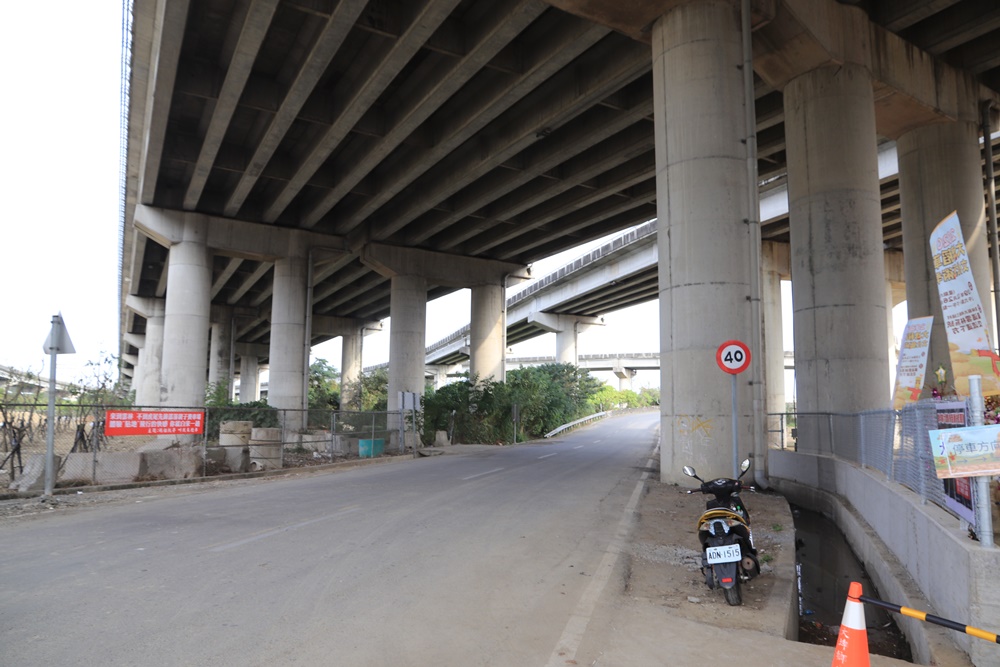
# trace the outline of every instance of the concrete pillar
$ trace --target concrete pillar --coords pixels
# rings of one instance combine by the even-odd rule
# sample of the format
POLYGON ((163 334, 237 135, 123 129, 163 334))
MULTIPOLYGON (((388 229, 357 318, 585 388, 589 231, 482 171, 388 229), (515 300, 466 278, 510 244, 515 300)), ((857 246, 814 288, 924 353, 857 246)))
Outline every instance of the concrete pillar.
POLYGON ((233 321, 231 309, 225 308, 220 310, 217 318, 213 317, 210 329, 209 375, 208 380, 210 386, 225 384, 227 398, 232 398, 232 377, 233 373, 232 364, 232 327, 233 321))
POLYGON ((623 368, 620 370, 616 370, 615 374, 619 381, 619 391, 633 390, 633 380, 637 373, 637 369, 623 368))
POLYGON ((424 358, 426 331, 427 280, 417 275, 392 275, 390 298, 390 349, 388 391, 388 410, 395 411, 400 409, 398 391, 416 392, 421 397, 424 393, 424 358))
POLYGON ((248 355, 242 355, 240 358, 240 403, 249 403, 259 400, 260 394, 259 371, 259 360, 256 356, 248 355))
POLYGON ((528 314, 528 323, 546 331, 556 333, 556 362, 578 366, 578 334, 593 326, 604 326, 603 318, 555 314, 539 311, 535 311, 528 314))
MULTIPOLYGON (((908 318, 934 315, 927 370, 930 374, 942 363, 948 371, 949 385, 953 380, 947 337, 942 316, 929 239, 934 227, 953 211, 957 211, 966 245, 971 269, 985 312, 990 313, 991 284, 979 144, 975 123, 953 122, 920 128, 903 135, 897 142, 908 318)), ((929 397, 933 381, 928 377, 922 397, 929 397)), ((989 328, 991 332, 996 328, 991 318, 989 328)))
POLYGON ((356 332, 342 334, 341 384, 340 399, 341 408, 345 410, 360 410, 360 395, 358 391, 358 384, 361 378, 363 369, 362 361, 363 341, 364 335, 363 328, 359 326, 356 332))
MULTIPOLYGON (((654 23, 652 37, 657 192, 661 369, 661 480, 683 482, 682 465, 693 465, 703 476, 714 477, 732 473, 731 379, 716 366, 715 356, 718 346, 731 338, 751 342, 750 301, 750 256, 749 205, 743 84, 739 2, 706 0, 678 5, 654 23)), ((753 448, 750 413, 753 398, 748 381, 738 381, 738 434, 742 456, 753 448)))
POLYGON ((299 432, 305 425, 305 415, 303 411, 306 406, 305 386, 307 358, 305 322, 307 266, 305 251, 297 240, 292 242, 289 256, 276 260, 274 270, 269 356, 268 405, 284 410, 282 423, 286 434, 299 432))
MULTIPOLYGON (((785 394, 784 363, 783 322, 781 294, 781 280, 789 274, 789 245, 765 240, 762 244, 762 281, 761 286, 763 329, 764 372, 766 391, 766 413, 775 415, 785 413, 787 408, 785 394)), ((771 418, 768 429, 779 428, 780 418, 771 418)))
POLYGON ((504 382, 504 367, 506 340, 504 323, 505 289, 499 284, 474 285, 471 289, 470 355, 470 376, 482 380, 491 379, 498 382, 504 382))
MULTIPOLYGON (((854 412, 885 407, 890 403, 888 360, 885 339, 887 323, 883 245, 872 80, 867 68, 850 63, 821 67, 793 79, 785 88, 784 99, 787 152, 797 407, 799 412, 854 412)), ((820 442, 799 426, 799 444, 808 447, 822 447, 820 442)))
POLYGON ((172 245, 169 252, 164 324, 164 333, 160 396, 160 405, 174 407, 196 407, 204 405, 206 392, 209 328, 210 322, 211 254, 206 245, 207 221, 195 214, 183 214, 182 240, 172 245))
POLYGON ((160 402, 160 379, 164 347, 164 330, 165 302, 161 299, 148 299, 153 311, 145 314, 146 323, 144 344, 140 351, 140 364, 141 374, 139 383, 135 385, 136 389, 136 406, 158 406, 160 402))
POLYGON ((574 319, 570 319, 566 326, 556 332, 556 362, 562 364, 570 364, 574 366, 578 366, 578 339, 579 323, 574 319))

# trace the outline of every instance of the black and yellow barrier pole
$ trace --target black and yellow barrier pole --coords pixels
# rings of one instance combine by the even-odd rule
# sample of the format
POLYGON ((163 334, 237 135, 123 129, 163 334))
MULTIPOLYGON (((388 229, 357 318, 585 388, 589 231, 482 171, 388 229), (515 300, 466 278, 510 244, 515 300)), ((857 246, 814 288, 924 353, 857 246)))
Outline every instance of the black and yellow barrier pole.
POLYGON ((988 632, 971 626, 966 625, 915 609, 890 603, 862 595, 858 599, 862 602, 913 618, 955 630, 995 643, 1000 643, 997 634, 988 632))

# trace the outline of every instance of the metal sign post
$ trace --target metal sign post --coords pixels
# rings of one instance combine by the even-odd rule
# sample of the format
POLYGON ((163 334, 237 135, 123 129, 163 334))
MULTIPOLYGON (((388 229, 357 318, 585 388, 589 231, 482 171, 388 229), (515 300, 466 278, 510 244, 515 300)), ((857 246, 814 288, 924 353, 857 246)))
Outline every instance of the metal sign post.
MULTIPOLYGON (((974 497, 976 524, 976 533, 981 546, 990 549, 994 548, 994 539, 991 509, 991 497, 989 485, 989 477, 981 475, 974 477, 974 497)), ((981 385, 981 376, 971 374, 968 378, 970 397, 970 421, 972 426, 984 426, 984 402, 981 385)))
POLYGON ((749 368, 751 357, 750 350, 746 344, 737 340, 723 342, 717 350, 716 359, 720 369, 731 376, 732 420, 732 431, 733 445, 732 450, 733 478, 738 479, 740 475, 738 445, 738 420, 737 381, 736 376, 749 368))
POLYGON ((43 350, 50 355, 50 379, 49 383, 46 440, 47 446, 45 464, 45 486, 43 494, 44 499, 50 498, 53 494, 55 478, 54 445, 55 405, 57 354, 74 354, 75 350, 66 329, 60 313, 52 317, 50 332, 43 345, 43 350))

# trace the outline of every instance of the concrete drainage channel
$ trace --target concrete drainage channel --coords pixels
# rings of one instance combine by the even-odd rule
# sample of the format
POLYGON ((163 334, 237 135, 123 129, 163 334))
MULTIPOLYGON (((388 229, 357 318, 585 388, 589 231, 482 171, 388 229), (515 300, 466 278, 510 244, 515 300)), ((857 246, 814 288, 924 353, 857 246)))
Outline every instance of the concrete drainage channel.
MULTIPOLYGON (((835 646, 850 583, 855 580, 862 584, 865 596, 879 597, 878 593, 841 532, 834 523, 819 513, 792 505, 796 534, 796 564, 798 575, 799 601, 799 641, 814 644, 835 646)), ((913 662, 909 645, 889 613, 870 605, 865 605, 865 616, 870 653, 913 662)))

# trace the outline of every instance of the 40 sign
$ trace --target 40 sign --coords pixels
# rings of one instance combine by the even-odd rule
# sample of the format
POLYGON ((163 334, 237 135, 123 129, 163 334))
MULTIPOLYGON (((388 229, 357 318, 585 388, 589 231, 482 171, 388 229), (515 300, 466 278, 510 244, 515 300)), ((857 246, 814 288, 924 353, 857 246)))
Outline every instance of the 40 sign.
POLYGON ((721 344, 717 351, 716 357, 718 366, 725 372, 734 375, 741 373, 749 367, 751 358, 750 350, 747 345, 740 341, 734 340, 730 340, 721 344))

